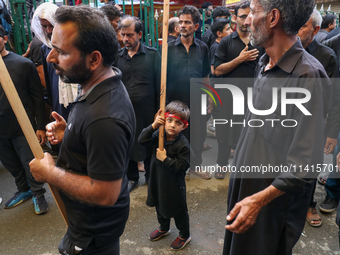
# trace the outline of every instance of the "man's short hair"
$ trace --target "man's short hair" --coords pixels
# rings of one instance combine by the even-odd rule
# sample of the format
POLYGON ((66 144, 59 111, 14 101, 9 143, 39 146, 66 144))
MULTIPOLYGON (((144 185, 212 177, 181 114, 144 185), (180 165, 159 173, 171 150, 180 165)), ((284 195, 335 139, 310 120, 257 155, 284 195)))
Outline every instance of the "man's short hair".
POLYGON ((336 16, 332 14, 325 14, 327 15, 323 16, 322 20, 321 29, 325 29, 328 28, 329 24, 333 24, 334 22, 335 19, 336 21, 336 16))
POLYGON ((314 29, 316 27, 319 26, 321 27, 322 21, 322 17, 320 12, 314 9, 312 15, 311 14, 312 21, 312 25, 314 29))
POLYGON ((143 30, 143 26, 142 23, 139 18, 133 16, 127 15, 125 15, 121 20, 118 27, 118 30, 121 30, 123 28, 129 27, 133 24, 135 24, 135 31, 137 34, 143 30))
POLYGON ((231 14, 228 8, 227 8, 223 6, 219 6, 217 7, 213 10, 212 17, 214 21, 217 17, 227 16, 225 17, 229 18, 231 15, 231 14))
POLYGON ((174 33, 175 31, 175 27, 179 26, 179 21, 178 17, 174 17, 170 19, 169 18, 168 32, 170 33, 174 33))
POLYGON ((0 25, 0 37, 2 37, 6 35, 6 32, 2 25, 0 25))
POLYGON ((217 33, 217 32, 221 32, 222 33, 224 28, 225 28, 226 25, 230 23, 230 20, 225 18, 221 18, 214 20, 214 22, 211 26, 211 30, 215 37, 216 38, 218 38, 217 33))
POLYGON ((108 18, 111 21, 117 18, 117 17, 121 17, 121 13, 120 12, 116 7, 111 4, 105 4, 107 5, 103 5, 100 9, 108 18))
POLYGON ((187 105, 184 103, 178 100, 177 100, 170 102, 165 108, 165 112, 170 112, 168 113, 176 115, 178 116, 182 119, 188 121, 188 120, 190 116, 190 111, 187 105))
POLYGON ((309 1, 301 0, 259 0, 259 1, 263 8, 266 13, 267 13, 274 9, 278 9, 280 13, 282 22, 282 27, 287 35, 296 35, 301 27, 308 21, 312 13, 315 4, 315 0, 307 0, 309 1))
POLYGON ((238 15, 238 11, 239 9, 243 9, 250 8, 250 2, 247 0, 246 1, 242 1, 238 4, 236 5, 234 9, 236 17, 238 15))
POLYGON ((115 60, 118 49, 118 42, 116 34, 107 17, 99 10, 88 6, 83 5, 79 6, 62 6, 58 8, 55 14, 56 22, 59 24, 63 24, 69 22, 73 22, 76 24, 78 32, 77 36, 74 41, 74 45, 84 57, 88 54, 90 54, 94 51, 99 51, 103 58, 103 62, 104 66, 111 66, 115 60))
POLYGON ((197 8, 191 5, 186 5, 179 11, 178 16, 179 18, 182 15, 186 14, 190 14, 192 18, 194 24, 195 24, 199 23, 201 15, 197 8))

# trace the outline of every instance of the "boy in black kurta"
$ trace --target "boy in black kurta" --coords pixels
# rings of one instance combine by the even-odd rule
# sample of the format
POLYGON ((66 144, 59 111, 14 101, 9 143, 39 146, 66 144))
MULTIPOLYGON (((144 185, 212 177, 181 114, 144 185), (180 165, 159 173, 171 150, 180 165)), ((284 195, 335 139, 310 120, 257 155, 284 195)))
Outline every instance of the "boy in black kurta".
POLYGON ((170 234, 170 219, 174 218, 176 226, 179 230, 179 236, 171 244, 171 249, 178 250, 182 249, 185 245, 191 241, 189 229, 189 218, 186 200, 186 190, 185 179, 186 171, 189 167, 189 159, 190 147, 189 143, 181 131, 187 128, 190 112, 187 105, 179 101, 173 101, 165 107, 165 117, 160 116, 161 110, 159 110, 156 118, 153 124, 143 130, 139 137, 139 142, 144 145, 149 146, 154 146, 151 162, 147 201, 146 202, 147 206, 156 207, 158 222, 160 223, 160 227, 151 233, 149 238, 152 242, 158 240, 164 236, 170 234), (163 151, 157 148, 159 135, 158 129, 160 125, 165 125, 165 138, 163 151))

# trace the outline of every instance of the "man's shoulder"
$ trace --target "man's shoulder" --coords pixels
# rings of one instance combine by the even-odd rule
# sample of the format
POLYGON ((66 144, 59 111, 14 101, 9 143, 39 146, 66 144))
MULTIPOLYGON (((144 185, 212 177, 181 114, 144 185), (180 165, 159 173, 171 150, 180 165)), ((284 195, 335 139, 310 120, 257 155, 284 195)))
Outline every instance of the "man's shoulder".
POLYGON ((12 52, 8 52, 10 53, 5 57, 3 58, 5 63, 7 62, 5 61, 13 61, 17 64, 22 64, 29 65, 34 63, 29 59, 24 57, 22 57, 22 56, 12 52))

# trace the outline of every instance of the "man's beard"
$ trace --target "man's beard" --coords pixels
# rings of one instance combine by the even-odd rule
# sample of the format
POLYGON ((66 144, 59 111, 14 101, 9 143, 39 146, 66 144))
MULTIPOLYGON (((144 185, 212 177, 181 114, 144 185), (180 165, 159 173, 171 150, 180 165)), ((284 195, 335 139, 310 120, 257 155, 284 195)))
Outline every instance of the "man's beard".
POLYGON ((85 58, 82 58, 80 62, 74 65, 70 68, 66 70, 65 70, 61 68, 57 65, 53 63, 54 64, 52 64, 55 70, 61 71, 59 75, 62 81, 66 83, 77 83, 81 84, 85 82, 92 76, 92 72, 88 69, 86 67, 86 63, 85 58))
POLYGON ((257 47, 263 47, 263 45, 267 40, 269 36, 269 34, 265 29, 265 16, 261 21, 260 25, 256 27, 255 28, 255 32, 253 32, 257 34, 257 36, 254 36, 254 35, 251 31, 249 27, 248 30, 250 33, 250 37, 249 35, 251 45, 257 47))

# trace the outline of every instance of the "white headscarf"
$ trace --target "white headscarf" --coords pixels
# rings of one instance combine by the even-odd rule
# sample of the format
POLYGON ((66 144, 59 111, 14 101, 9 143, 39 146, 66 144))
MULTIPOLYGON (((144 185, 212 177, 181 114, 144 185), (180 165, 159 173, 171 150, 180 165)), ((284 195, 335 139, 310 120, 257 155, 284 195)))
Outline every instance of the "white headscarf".
MULTIPOLYGON (((45 19, 50 22, 54 27, 56 23, 55 18, 55 13, 59 6, 51 3, 47 2, 38 6, 34 14, 31 25, 32 30, 41 42, 51 49, 52 49, 52 45, 50 39, 46 34, 41 26, 40 19, 45 19)), ((59 85, 58 83, 59 91, 59 103, 67 107, 70 103, 74 101, 77 96, 78 88, 78 84, 63 83, 59 77, 59 85)))
POLYGON ((54 27, 55 25, 55 13, 58 8, 58 6, 54 4, 47 2, 38 6, 38 7, 34 13, 33 20, 32 18, 31 28, 40 41, 50 48, 52 48, 51 41, 43 30, 43 29, 40 23, 40 19, 39 18, 48 20, 54 27))

